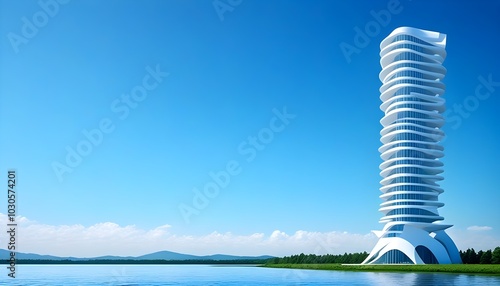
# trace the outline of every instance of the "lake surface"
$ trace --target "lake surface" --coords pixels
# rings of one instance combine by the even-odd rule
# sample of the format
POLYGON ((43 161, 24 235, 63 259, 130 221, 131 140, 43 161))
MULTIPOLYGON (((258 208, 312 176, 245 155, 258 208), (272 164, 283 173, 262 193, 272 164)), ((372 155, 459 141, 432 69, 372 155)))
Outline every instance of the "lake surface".
POLYGON ((447 274, 413 273, 350 272, 338 271, 279 269, 247 266, 175 265, 17 265, 17 278, 13 279, 8 277, 5 267, 1 272, 0 285, 58 286, 95 285, 123 286, 156 285, 359 285, 378 285, 382 286, 401 285, 409 286, 434 285, 465 285, 469 286, 480 285, 500 285, 500 276, 465 275, 447 274))

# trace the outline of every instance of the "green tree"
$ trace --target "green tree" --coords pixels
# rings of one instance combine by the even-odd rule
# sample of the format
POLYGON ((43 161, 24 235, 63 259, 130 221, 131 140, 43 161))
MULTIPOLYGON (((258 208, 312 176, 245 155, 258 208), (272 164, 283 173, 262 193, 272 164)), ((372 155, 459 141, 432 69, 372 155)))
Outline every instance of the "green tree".
POLYGON ((484 252, 481 257, 480 262, 480 264, 491 264, 492 256, 492 252, 491 250, 487 250, 489 251, 484 252))
POLYGON ((480 252, 479 250, 476 257, 476 261, 475 259, 474 264, 480 264, 480 263, 482 256, 484 253, 481 249, 480 252))
POLYGON ((492 253, 492 256, 491 263, 496 264, 500 264, 500 247, 496 247, 492 253))
POLYGON ((297 263, 300 264, 304 263, 306 257, 304 253, 302 253, 298 256, 297 261, 297 263))
POLYGON ((462 262, 465 264, 469 264, 470 262, 470 258, 471 250, 470 248, 463 252, 462 262))
POLYGON ((470 251, 469 256, 469 263, 471 264, 475 264, 476 262, 477 255, 473 247, 470 251))

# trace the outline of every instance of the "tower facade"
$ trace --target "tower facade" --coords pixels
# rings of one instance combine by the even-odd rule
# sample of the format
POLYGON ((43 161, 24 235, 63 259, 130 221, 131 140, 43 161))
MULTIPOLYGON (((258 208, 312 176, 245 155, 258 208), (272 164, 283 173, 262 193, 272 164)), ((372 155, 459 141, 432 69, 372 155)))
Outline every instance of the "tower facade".
POLYGON ((444 137, 444 132, 440 129, 444 124, 445 101, 442 97, 446 88, 442 81, 447 71, 442 65, 446 55, 446 34, 407 27, 399 27, 380 43, 381 69, 379 76, 382 83, 380 89, 381 109, 384 113, 381 123, 383 127, 380 133, 382 145, 379 149, 383 162, 380 166, 382 202, 379 209, 384 215, 379 222, 385 224, 381 231, 373 231, 380 239, 363 264, 434 264, 461 263, 458 249, 445 231, 450 225, 435 223, 444 220, 437 210, 445 204, 438 201, 438 197, 443 191, 437 182, 442 180, 443 164, 439 159, 444 155, 443 148, 439 143, 444 137))

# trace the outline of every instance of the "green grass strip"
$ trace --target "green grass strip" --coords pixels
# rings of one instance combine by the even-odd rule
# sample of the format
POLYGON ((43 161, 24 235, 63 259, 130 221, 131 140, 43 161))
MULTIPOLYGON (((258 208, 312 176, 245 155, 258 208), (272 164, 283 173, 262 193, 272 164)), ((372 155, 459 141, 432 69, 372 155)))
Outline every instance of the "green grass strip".
POLYGON ((396 265, 392 264, 384 265, 354 265, 332 264, 266 264, 262 267, 283 268, 301 269, 322 270, 351 271, 389 272, 420 272, 443 273, 483 274, 494 275, 500 275, 500 264, 438 264, 416 265, 396 265))

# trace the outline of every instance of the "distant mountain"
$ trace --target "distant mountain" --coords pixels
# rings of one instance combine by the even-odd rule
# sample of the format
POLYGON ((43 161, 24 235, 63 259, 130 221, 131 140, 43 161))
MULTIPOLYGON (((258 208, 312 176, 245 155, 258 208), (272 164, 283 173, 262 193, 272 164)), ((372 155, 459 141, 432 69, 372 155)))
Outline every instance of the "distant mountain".
POLYGON ((122 260, 137 259, 137 258, 130 256, 123 257, 121 256, 113 256, 107 255, 109 256, 102 256, 90 258, 77 258, 80 260, 98 259, 101 260, 122 260))
POLYGON ((184 254, 168 251, 160 251, 153 253, 144 255, 136 257, 136 259, 149 260, 195 260, 204 259, 200 256, 190 255, 184 254))
MULTIPOLYGON (((75 261, 88 260, 180 260, 225 260, 229 261, 234 260, 256 260, 273 258, 273 256, 263 255, 265 256, 238 256, 219 254, 204 256, 200 256, 184 254, 168 251, 161 251, 139 256, 104 256, 88 258, 68 257, 61 257, 49 255, 42 255, 30 253, 16 253, 16 259, 23 260, 23 259, 38 260, 71 260, 75 261)), ((9 259, 11 252, 0 248, 0 259, 9 259)))
MULTIPOLYGON (((60 257, 48 255, 42 255, 30 253, 18 253, 20 252, 16 253, 16 259, 20 259, 47 260, 78 260, 82 258, 70 257, 60 257)), ((9 259, 10 257, 10 251, 2 249, 0 249, 0 259, 9 259)))
POLYGON ((219 254, 204 256, 199 256, 183 254, 167 251, 161 251, 137 257, 136 259, 153 260, 153 259, 172 260, 245 260, 266 259, 273 258, 273 256, 238 256, 219 254))

